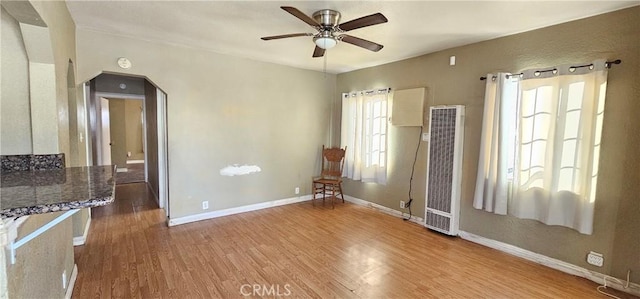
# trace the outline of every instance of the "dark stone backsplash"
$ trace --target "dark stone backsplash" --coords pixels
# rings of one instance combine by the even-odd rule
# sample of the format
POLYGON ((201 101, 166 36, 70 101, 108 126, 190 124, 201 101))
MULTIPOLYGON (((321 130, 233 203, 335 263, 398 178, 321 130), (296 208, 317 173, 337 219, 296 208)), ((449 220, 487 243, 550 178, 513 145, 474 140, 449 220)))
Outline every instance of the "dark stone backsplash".
POLYGON ((55 169, 65 169, 65 157, 63 153, 58 154, 34 155, 1 155, 0 158, 1 169, 2 173, 6 173, 18 171, 46 170, 55 169))

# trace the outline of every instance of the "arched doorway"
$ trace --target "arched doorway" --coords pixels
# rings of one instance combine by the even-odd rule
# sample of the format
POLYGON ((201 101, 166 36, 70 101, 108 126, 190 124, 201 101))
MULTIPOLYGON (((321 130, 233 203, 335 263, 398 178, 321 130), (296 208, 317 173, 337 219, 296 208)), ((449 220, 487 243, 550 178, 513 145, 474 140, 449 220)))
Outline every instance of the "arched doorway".
POLYGON ((147 78, 113 73, 103 73, 84 83, 87 125, 87 153, 89 165, 116 165, 118 173, 115 178, 133 175, 139 168, 139 163, 144 163, 143 178, 139 179, 145 182, 155 196, 159 207, 165 210, 165 214, 169 216, 168 179, 167 131, 166 107, 167 103, 167 95, 147 78), (140 135, 142 144, 138 144, 138 139, 131 135, 140 135), (140 107, 137 121, 135 107, 140 107), (140 104, 129 105, 129 103, 138 101, 140 104), (139 127, 143 132, 138 133, 139 127))

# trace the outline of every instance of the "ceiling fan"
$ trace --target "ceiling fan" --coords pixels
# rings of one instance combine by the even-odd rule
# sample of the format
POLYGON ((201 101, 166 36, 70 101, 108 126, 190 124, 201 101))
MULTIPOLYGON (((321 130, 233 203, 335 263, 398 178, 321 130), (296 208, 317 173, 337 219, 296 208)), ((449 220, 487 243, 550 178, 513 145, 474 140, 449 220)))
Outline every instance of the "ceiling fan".
POLYGON ((382 49, 383 45, 342 33, 356 29, 388 22, 387 18, 382 13, 377 13, 356 19, 343 23, 339 23, 341 14, 338 11, 327 9, 317 11, 310 17, 294 7, 285 6, 281 6, 281 8, 309 25, 316 29, 318 33, 297 33, 265 37, 260 38, 265 41, 269 40, 305 36, 312 36, 316 46, 313 53, 313 57, 322 57, 327 49, 334 47, 340 41, 341 41, 376 52, 382 49))

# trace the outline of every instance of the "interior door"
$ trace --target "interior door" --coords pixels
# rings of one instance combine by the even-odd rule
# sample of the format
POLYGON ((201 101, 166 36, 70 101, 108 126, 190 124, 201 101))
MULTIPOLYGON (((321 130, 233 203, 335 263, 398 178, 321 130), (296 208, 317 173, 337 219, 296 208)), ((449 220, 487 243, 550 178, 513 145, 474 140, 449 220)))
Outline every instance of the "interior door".
POLYGON ((119 171, 126 171, 127 169, 126 130, 126 124, 125 99, 113 99, 109 99, 109 112, 111 152, 111 164, 116 165, 119 171))

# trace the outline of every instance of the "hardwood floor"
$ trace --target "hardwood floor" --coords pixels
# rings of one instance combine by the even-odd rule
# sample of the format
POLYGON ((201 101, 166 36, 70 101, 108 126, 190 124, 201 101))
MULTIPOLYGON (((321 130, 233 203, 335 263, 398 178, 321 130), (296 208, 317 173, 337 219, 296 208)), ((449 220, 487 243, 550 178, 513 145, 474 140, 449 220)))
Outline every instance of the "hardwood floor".
POLYGON ((75 256, 79 271, 73 294, 73 298, 211 298, 278 295, 294 297, 341 298, 608 298, 596 292, 596 283, 576 277, 469 242, 432 232, 420 226, 361 206, 339 203, 333 211, 330 204, 313 206, 307 202, 240 214, 168 228, 165 223, 163 210, 158 209, 144 184, 117 185, 115 202, 108 206, 93 209, 93 218, 86 246, 76 247, 75 256))

